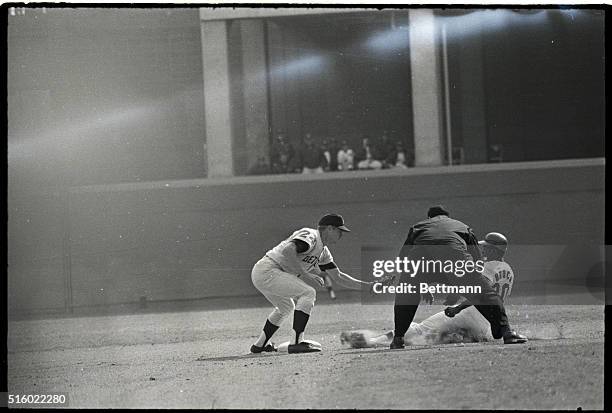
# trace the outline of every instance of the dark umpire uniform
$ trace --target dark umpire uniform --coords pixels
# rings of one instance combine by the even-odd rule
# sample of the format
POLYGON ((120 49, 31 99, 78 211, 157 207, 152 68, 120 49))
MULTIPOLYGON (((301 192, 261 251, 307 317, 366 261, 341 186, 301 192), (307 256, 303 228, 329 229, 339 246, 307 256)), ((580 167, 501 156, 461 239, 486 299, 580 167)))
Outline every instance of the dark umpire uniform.
MULTIPOLYGON (((400 253, 401 258, 407 257, 410 261, 420 261, 423 266, 426 261, 444 263, 460 263, 463 267, 467 261, 473 263, 464 272, 449 271, 441 265, 424 268, 412 276, 405 273, 400 277, 400 283, 412 284, 417 287, 413 292, 396 293, 394 311, 395 329, 391 349, 404 348, 403 338, 415 316, 421 297, 418 286, 422 283, 432 284, 437 283, 449 285, 469 287, 480 287, 480 293, 463 294, 490 323, 492 335, 496 339, 503 338, 505 344, 522 343, 526 342, 527 338, 511 330, 502 300, 496 293, 487 279, 475 269, 474 261, 482 260, 477 238, 469 227, 461 221, 451 219, 448 212, 441 205, 429 208, 427 219, 412 226, 400 253)), ((451 268, 462 268, 458 266, 451 265, 451 268)))

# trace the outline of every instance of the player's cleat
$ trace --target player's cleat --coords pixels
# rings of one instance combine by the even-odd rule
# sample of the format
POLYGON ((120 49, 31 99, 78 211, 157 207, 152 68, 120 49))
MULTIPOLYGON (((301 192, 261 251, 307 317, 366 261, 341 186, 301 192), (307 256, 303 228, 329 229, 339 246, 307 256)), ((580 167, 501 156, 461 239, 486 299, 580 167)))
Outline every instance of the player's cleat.
POLYGON ((276 347, 275 347, 273 343, 270 343, 263 347, 255 346, 257 345, 252 345, 250 350, 251 352, 256 354, 264 352, 274 352, 278 351, 276 347))
POLYGON ((390 345, 390 349, 402 349, 406 346, 404 346, 404 341, 403 337, 393 337, 393 339, 390 345))
POLYGON ((303 341, 297 344, 292 344, 288 345, 288 353, 300 353, 319 352, 321 351, 321 347, 311 342, 303 341))
POLYGON ((527 337, 518 333, 514 331, 509 331, 503 336, 504 344, 517 344, 524 343, 528 341, 527 337))

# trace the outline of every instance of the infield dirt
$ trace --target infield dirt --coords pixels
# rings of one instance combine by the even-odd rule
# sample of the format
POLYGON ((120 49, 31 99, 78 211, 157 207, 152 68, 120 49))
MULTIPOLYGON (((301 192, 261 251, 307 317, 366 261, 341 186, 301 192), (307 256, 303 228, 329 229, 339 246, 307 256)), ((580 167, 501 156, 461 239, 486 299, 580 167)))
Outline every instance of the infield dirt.
MULTIPOLYGON (((70 408, 287 408, 506 409, 603 409, 604 306, 509 305, 507 309, 513 327, 530 337, 530 342, 522 345, 504 345, 500 342, 415 346, 397 351, 382 349, 350 349, 340 344, 340 331, 351 329, 383 330, 392 328, 392 306, 340 302, 316 305, 306 335, 322 343, 322 353, 246 355, 271 309, 265 306, 251 308, 12 321, 8 325, 8 391, 13 394, 68 393, 70 408)), ((440 305, 420 306, 416 317, 418 321, 442 309, 440 305)), ((291 324, 289 319, 274 338, 277 343, 289 339, 291 324)))

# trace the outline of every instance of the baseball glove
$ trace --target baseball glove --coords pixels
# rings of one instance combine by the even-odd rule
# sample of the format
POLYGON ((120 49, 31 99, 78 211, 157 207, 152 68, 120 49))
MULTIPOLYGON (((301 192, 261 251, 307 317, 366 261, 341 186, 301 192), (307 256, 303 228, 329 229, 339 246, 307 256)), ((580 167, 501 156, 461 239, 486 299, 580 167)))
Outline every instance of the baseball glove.
POLYGON ((394 284, 398 276, 398 274, 394 273, 387 273, 389 274, 384 274, 382 277, 378 278, 376 282, 378 282, 382 284, 383 285, 390 285, 394 284))
POLYGON ((446 316, 451 318, 458 314, 461 311, 454 307, 446 307, 444 311, 444 312, 446 316))

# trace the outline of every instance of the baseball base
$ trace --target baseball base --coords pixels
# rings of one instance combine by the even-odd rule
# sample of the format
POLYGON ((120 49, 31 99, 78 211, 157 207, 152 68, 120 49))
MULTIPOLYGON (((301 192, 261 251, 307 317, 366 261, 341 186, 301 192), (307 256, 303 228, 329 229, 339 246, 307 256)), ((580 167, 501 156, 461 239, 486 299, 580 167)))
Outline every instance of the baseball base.
MULTIPOLYGON (((288 347, 290 343, 290 341, 286 341, 278 345, 277 348, 278 352, 288 352, 288 347)), ((322 348, 321 344, 313 340, 304 339, 303 342, 307 342, 319 348, 320 349, 322 348)))

